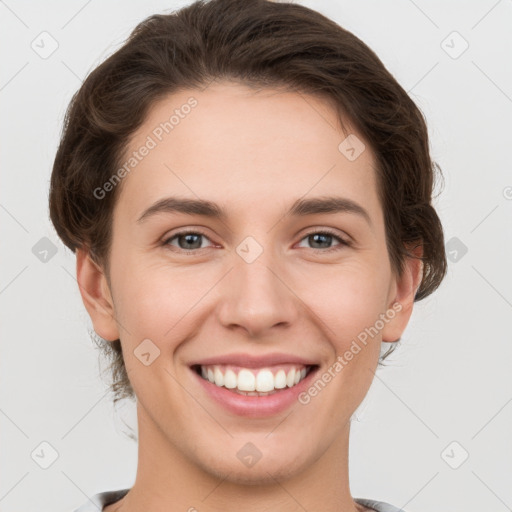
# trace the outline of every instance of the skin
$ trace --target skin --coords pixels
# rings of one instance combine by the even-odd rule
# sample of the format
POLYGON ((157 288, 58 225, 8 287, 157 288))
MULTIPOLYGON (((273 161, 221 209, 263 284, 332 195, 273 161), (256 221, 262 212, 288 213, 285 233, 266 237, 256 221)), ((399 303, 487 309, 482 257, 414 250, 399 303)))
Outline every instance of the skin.
POLYGON ((421 275, 420 261, 408 258, 403 276, 397 277, 392 271, 386 247, 384 216, 377 194, 374 156, 368 144, 357 160, 349 161, 337 148, 345 138, 333 109, 322 98, 268 89, 258 92, 236 83, 216 82, 204 90, 182 91, 154 104, 145 122, 129 142, 128 153, 140 147, 155 127, 194 95, 199 104, 124 179, 114 212, 109 281, 85 250, 77 252, 77 275, 81 294, 97 334, 108 340, 121 339, 128 375, 137 397, 139 457, 135 484, 123 499, 103 509, 109 512, 196 510, 203 512, 242 510, 284 512, 311 510, 356 512, 366 509, 354 502, 349 490, 348 457, 350 418, 368 392, 377 366, 381 341, 396 342, 408 324, 421 275), (290 353, 320 362, 320 376, 366 327, 370 326, 397 301, 403 307, 308 405, 297 403, 284 412, 268 418, 242 418, 224 410, 207 396, 187 365, 196 359, 238 352, 258 355, 273 352, 290 353), (212 200, 227 210, 226 221, 179 213, 161 213, 138 224, 140 214, 157 200, 171 195, 212 200), (334 194, 354 200, 368 211, 372 225, 355 213, 342 212, 295 218, 284 214, 295 200, 334 194), (264 248, 262 254, 249 265, 235 250, 250 235, 264 248), (147 367, 133 353, 142 340, 150 338, 161 354, 147 367), (261 459, 249 469, 235 455, 249 441, 263 453, 261 459), (175 232, 200 229, 207 235, 192 240, 194 255, 186 254, 187 240, 180 236, 164 244, 175 232), (342 245, 335 237, 318 242, 306 235, 320 232, 327 227, 353 245, 342 245))

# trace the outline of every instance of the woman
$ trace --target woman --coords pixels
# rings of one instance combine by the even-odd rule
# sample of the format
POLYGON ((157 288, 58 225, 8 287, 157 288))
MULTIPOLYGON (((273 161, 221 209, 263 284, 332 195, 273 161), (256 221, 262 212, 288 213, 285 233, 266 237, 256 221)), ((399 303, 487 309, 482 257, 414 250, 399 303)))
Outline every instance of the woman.
POLYGON ((60 237, 77 256, 77 277, 83 302, 106 351, 113 355, 112 376, 117 399, 129 396, 137 401, 139 456, 136 479, 132 488, 99 493, 77 510, 119 512, 186 510, 191 511, 399 511, 381 500, 351 497, 348 470, 350 418, 367 393, 379 361, 381 342, 399 342, 415 302, 431 294, 442 282, 446 269, 442 227, 431 202, 436 166, 430 158, 427 129, 421 112, 372 51, 361 40, 317 12, 300 5, 265 1, 214 0, 194 3, 172 15, 154 15, 139 24, 123 46, 90 74, 70 104, 51 179, 50 216, 60 237))

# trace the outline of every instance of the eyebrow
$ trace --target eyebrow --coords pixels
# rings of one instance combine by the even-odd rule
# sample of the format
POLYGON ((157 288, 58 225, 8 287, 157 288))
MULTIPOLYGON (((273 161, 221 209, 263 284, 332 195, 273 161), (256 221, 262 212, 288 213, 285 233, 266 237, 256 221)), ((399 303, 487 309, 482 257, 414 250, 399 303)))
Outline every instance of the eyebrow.
MULTIPOLYGON (((137 221, 139 223, 159 213, 180 213, 190 215, 199 215, 221 220, 225 221, 227 217, 227 213, 217 204, 209 200, 174 197, 167 197, 157 201, 143 212, 137 221)), ((356 214, 364 218, 369 225, 373 225, 369 213, 362 206, 350 199, 336 196, 326 196, 313 198, 296 200, 286 214, 297 217, 326 213, 331 214, 343 212, 356 214)))

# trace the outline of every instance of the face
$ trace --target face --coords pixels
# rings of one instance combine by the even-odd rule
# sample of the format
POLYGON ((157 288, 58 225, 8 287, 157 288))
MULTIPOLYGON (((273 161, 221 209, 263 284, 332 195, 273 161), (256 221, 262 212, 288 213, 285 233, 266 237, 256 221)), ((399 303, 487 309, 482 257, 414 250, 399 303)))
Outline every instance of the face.
MULTIPOLYGON (((406 326, 417 280, 394 276, 386 248, 383 211, 378 199, 374 156, 364 139, 353 130, 356 158, 342 143, 346 138, 332 109, 321 98, 274 90, 255 91, 244 86, 225 82, 213 84, 203 91, 182 91, 154 104, 144 124, 130 141, 126 159, 136 151, 147 153, 124 178, 114 213, 110 267, 111 289, 100 273, 101 290, 84 298, 97 333, 107 339, 121 339, 127 372, 137 397, 138 416, 146 435, 159 436, 159 445, 201 471, 239 482, 260 482, 299 473, 346 438, 350 419, 369 389, 380 352, 380 341, 395 341, 406 326), (177 200, 206 201, 223 214, 216 216, 202 204, 184 205, 177 200), (250 391, 257 384, 264 396, 237 394, 232 386, 250 391), (179 112, 169 133, 161 128, 177 108, 179 112), (105 308, 90 306, 102 298, 105 308), (114 319, 103 312, 111 306, 114 319), (327 197, 334 200, 319 207, 327 197)), ((92 266, 81 256, 79 266, 85 289, 92 266)))

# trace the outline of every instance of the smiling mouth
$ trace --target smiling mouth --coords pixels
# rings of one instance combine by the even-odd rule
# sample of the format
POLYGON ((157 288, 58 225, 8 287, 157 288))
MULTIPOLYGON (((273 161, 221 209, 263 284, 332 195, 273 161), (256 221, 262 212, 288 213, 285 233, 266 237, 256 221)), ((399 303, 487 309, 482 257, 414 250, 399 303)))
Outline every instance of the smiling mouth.
POLYGON ((192 365, 191 369, 205 380, 215 385, 226 389, 235 393, 247 396, 268 396, 283 390, 294 387, 307 377, 312 372, 320 367, 316 365, 287 364, 261 368, 246 368, 237 366, 216 364, 214 365, 192 365))

